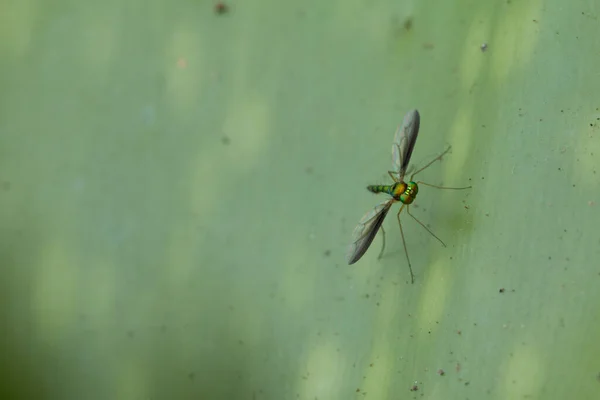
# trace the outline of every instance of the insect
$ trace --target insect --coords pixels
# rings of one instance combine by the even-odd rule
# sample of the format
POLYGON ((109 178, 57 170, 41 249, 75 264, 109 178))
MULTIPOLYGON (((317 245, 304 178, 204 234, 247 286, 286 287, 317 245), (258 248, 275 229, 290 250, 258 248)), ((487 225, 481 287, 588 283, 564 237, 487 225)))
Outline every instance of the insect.
POLYGON ((409 207, 415 199, 419 189, 418 185, 423 185, 441 189, 450 189, 459 190, 471 188, 471 186, 458 188, 444 187, 430 184, 420 181, 414 181, 415 176, 443 157, 450 150, 449 146, 444 152, 411 175, 407 184, 404 179, 417 137, 420 125, 420 116, 418 110, 411 110, 405 117, 402 124, 396 131, 392 148, 392 170, 387 172, 394 182, 390 185, 370 185, 366 188, 373 193, 385 193, 392 197, 379 204, 362 218, 354 230, 352 242, 348 249, 347 260, 350 265, 356 263, 366 252, 380 228, 383 236, 382 248, 378 258, 382 257, 385 247, 385 231, 382 224, 392 205, 397 202, 403 203, 397 214, 398 223, 411 277, 411 283, 414 283, 414 277, 400 219, 401 212, 406 208, 407 213, 445 247, 445 243, 420 221, 410 213, 409 207))

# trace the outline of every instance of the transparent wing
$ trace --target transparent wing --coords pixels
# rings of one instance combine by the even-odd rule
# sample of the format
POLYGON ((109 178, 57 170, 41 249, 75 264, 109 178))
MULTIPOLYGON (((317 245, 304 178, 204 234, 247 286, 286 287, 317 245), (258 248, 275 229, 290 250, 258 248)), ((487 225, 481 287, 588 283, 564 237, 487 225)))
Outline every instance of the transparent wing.
POLYGON ((419 130, 420 124, 420 114, 416 109, 407 113, 402 124, 397 130, 395 134, 392 151, 392 172, 395 174, 398 181, 403 181, 404 176, 409 163, 419 130))
POLYGON ((369 247, 382 224, 394 200, 390 199, 383 202, 378 205, 368 213, 364 215, 354 230, 353 235, 352 244, 348 247, 347 260, 350 265, 355 263, 362 257, 369 247))

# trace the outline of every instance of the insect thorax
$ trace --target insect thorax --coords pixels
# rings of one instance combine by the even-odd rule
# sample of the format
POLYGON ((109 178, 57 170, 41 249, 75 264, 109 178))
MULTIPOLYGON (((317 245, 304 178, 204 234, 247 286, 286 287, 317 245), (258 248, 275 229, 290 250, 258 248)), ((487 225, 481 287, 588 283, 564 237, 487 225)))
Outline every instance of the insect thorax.
POLYGON ((403 203, 404 204, 411 204, 414 200, 418 192, 418 186, 416 182, 410 182, 407 183, 403 182, 398 182, 391 186, 392 190, 390 194, 394 197, 394 199, 403 203))

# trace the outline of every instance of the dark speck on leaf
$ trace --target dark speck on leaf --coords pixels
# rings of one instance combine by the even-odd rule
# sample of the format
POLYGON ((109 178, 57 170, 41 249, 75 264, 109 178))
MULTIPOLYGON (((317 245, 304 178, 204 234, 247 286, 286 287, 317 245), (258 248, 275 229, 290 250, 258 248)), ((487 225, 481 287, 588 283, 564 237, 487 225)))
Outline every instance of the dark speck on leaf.
POLYGON ((227 13, 229 10, 229 8, 225 3, 221 2, 217 2, 215 5, 214 9, 216 14, 221 15, 227 13))

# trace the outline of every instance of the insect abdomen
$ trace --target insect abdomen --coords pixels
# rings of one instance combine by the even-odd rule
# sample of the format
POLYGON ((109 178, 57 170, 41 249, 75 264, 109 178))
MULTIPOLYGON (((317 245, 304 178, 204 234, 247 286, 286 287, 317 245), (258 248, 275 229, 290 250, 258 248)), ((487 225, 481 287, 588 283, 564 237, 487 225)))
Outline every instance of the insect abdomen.
POLYGON ((391 186, 389 185, 369 185, 366 189, 373 193, 384 193, 391 194, 391 186))

